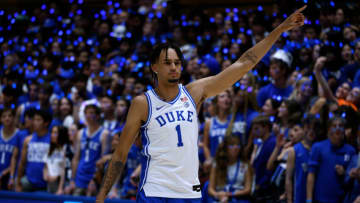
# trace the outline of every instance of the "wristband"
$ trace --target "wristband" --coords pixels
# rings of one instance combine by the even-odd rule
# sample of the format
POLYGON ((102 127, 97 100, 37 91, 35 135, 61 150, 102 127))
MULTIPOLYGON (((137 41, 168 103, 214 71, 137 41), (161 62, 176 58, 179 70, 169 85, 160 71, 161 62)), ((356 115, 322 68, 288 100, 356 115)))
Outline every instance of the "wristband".
POLYGON ((312 200, 311 199, 307 199, 306 202, 307 203, 312 203, 312 200))
POLYGON ((233 192, 235 191, 231 192, 231 196, 235 196, 235 192, 233 192))

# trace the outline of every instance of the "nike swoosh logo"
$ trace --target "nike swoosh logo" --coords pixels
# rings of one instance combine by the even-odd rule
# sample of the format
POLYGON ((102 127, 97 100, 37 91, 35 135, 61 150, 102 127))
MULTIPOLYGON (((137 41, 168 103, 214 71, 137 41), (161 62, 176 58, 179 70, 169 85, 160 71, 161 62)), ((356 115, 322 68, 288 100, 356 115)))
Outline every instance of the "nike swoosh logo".
POLYGON ((158 107, 156 107, 156 109, 157 111, 163 108, 165 105, 158 107))

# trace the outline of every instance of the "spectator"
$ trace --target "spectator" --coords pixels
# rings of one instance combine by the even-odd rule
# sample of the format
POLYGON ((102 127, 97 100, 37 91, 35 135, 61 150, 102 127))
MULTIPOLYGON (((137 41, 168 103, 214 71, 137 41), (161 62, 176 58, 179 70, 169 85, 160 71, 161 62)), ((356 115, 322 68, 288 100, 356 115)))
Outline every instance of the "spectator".
POLYGON ((309 115, 303 119, 304 127, 304 135, 303 139, 288 150, 288 155, 286 167, 286 198, 288 203, 298 203, 306 201, 306 182, 308 171, 308 163, 310 156, 310 152, 312 144, 316 141, 317 131, 320 126, 320 121, 313 115, 309 115))
POLYGON ((250 195, 252 190, 253 176, 253 170, 248 160, 244 156, 242 152, 241 142, 238 136, 225 136, 224 142, 220 144, 215 157, 215 162, 212 168, 209 182, 208 191, 210 197, 208 202, 214 202, 210 200, 216 200, 222 202, 241 202, 243 203, 250 202, 250 195))
POLYGON ((307 201, 326 202, 340 202, 344 197, 345 192, 343 182, 344 184, 345 173, 346 169, 349 165, 351 160, 355 153, 355 150, 349 145, 344 143, 344 134, 345 120, 338 117, 334 117, 329 121, 328 134, 328 139, 314 144, 311 149, 310 158, 308 163, 309 165, 309 170, 307 178, 307 201))
POLYGON ((65 161, 66 149, 65 145, 69 142, 68 129, 62 126, 53 126, 51 132, 50 148, 46 158, 45 159, 45 165, 43 171, 44 179, 47 183, 47 192, 60 195, 63 194, 63 190, 65 179, 65 161))
POLYGON ((290 72, 291 62, 292 62, 292 58, 291 54, 283 50, 278 50, 271 56, 270 71, 270 75, 274 82, 269 84, 266 86, 261 88, 258 93, 257 97, 257 101, 259 106, 263 106, 265 102, 267 99, 272 97, 273 96, 279 96, 285 98, 286 98, 290 95, 293 90, 294 89, 290 86, 285 86, 287 85, 286 80, 290 72))
POLYGON ((48 128, 50 124, 51 120, 51 115, 45 110, 41 109, 34 112, 33 124, 34 128, 34 133, 30 136, 26 137, 23 145, 16 183, 16 191, 46 191, 46 183, 43 177, 43 170, 45 163, 45 158, 48 152, 50 145, 50 134, 48 128))
POLYGON ((60 110, 60 118, 62 125, 68 128, 74 123, 74 120, 72 115, 73 109, 73 105, 72 100, 66 97, 64 97, 60 99, 59 112, 60 110))
POLYGON ((19 133, 20 131, 16 128, 15 123, 15 111, 12 109, 8 109, 6 108, 1 111, 1 122, 2 126, 0 132, 0 155, 1 153, 0 162, 0 186, 1 190, 5 190, 12 189, 13 184, 15 179, 14 177, 15 173, 15 168, 17 164, 17 159, 19 152, 19 145, 21 137, 19 133))
POLYGON ((75 156, 72 161, 72 179, 69 186, 66 190, 76 196, 85 195, 89 191, 91 191, 91 187, 95 187, 93 179, 96 169, 95 165, 97 160, 99 160, 107 151, 107 144, 108 136, 109 132, 100 125, 100 109, 95 105, 90 104, 85 107, 85 113, 86 123, 84 128, 77 133, 76 142, 77 144, 76 149, 75 156))
POLYGON ((265 116, 260 115, 253 119, 252 126, 252 130, 256 137, 261 138, 255 140, 257 146, 253 148, 252 156, 253 162, 252 164, 254 168, 256 176, 255 181, 256 186, 255 187, 255 192, 254 196, 255 198, 255 202, 264 202, 269 200, 269 197, 271 200, 271 191, 269 190, 270 186, 270 180, 272 171, 267 170, 266 165, 267 165, 267 161, 270 157, 275 147, 276 143, 276 139, 275 135, 271 133, 271 123, 269 118, 265 116))
POLYGON ((225 136, 226 130, 229 124, 230 120, 231 99, 229 91, 225 91, 218 95, 214 98, 215 108, 215 116, 206 121, 204 129, 204 152, 206 160, 205 161, 205 167, 210 167, 214 156, 215 156, 216 150, 218 146, 223 140, 225 136))

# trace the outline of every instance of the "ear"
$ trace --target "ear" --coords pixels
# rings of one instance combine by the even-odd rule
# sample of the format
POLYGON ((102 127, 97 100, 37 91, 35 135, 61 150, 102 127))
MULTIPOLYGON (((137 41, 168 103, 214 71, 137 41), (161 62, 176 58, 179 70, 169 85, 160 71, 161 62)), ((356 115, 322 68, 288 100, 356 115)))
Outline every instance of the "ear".
POLYGON ((150 67, 155 74, 157 74, 158 70, 158 68, 155 64, 150 67))

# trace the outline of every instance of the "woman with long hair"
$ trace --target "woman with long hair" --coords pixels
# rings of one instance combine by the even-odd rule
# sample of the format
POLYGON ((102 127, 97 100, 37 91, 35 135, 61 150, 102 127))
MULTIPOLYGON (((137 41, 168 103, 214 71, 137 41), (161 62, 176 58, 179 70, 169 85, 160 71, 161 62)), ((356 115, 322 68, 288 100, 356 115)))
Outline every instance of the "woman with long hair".
POLYGON ((215 108, 215 115, 206 121, 204 129, 204 136, 203 138, 204 146, 203 146, 205 158, 206 160, 204 164, 206 168, 210 167, 212 162, 213 157, 215 156, 216 150, 218 146, 223 140, 230 121, 231 99, 231 95, 230 91, 224 91, 218 95, 214 98, 215 108))
POLYGON ((245 145, 247 142, 247 135, 250 129, 250 125, 252 120, 258 115, 258 108, 256 98, 256 90, 255 92, 256 87, 255 78, 253 74, 249 72, 249 73, 245 74, 243 78, 240 81, 240 87, 235 89, 234 94, 232 111, 231 120, 226 132, 226 136, 232 134, 240 137, 242 145, 245 145))
POLYGON ((50 147, 49 152, 46 158, 46 162, 43 173, 44 179, 47 183, 47 191, 51 193, 63 194, 63 190, 65 179, 65 145, 69 143, 68 128, 61 126, 54 126, 51 131, 51 136, 50 147))
POLYGON ((245 203, 250 202, 249 197, 251 193, 253 178, 253 171, 251 165, 242 152, 243 148, 242 148, 240 140, 238 136, 229 135, 225 137, 224 142, 220 144, 215 157, 215 163, 212 168, 211 171, 208 189, 208 192, 210 196, 209 200, 212 202, 216 200, 222 202, 236 202, 245 203))

